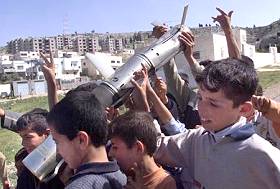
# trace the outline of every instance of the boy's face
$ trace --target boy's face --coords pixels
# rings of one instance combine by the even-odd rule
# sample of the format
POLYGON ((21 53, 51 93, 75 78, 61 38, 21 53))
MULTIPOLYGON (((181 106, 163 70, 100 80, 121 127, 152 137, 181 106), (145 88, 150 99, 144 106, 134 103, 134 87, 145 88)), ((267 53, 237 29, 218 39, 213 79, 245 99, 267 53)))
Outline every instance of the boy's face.
POLYGON ((52 136, 56 144, 57 150, 57 151, 62 157, 71 169, 75 169, 78 168, 81 163, 82 165, 82 155, 80 150, 79 145, 78 137, 76 137, 72 140, 68 140, 67 136, 59 134, 53 127, 50 127, 52 136))
POLYGON ((139 162, 141 158, 142 158, 136 145, 134 145, 130 148, 128 148, 128 147, 124 141, 118 137, 114 137, 111 139, 112 145, 109 152, 109 156, 115 158, 122 171, 127 175, 129 175, 131 171, 131 168, 135 165, 133 164, 139 162))
POLYGON ((220 89, 218 92, 211 92, 205 89, 206 88, 199 87, 198 96, 198 111, 201 119, 201 123, 204 128, 209 131, 215 132, 221 130, 234 123, 238 121, 241 115, 241 107, 239 106, 235 108, 233 108, 233 101, 228 99, 220 89))
POLYGON ((19 131, 19 135, 21 136, 22 140, 22 144, 24 148, 25 148, 28 153, 30 153, 37 147, 46 139, 47 135, 45 135, 45 134, 41 136, 39 135, 34 131, 29 128, 28 128, 21 131, 19 131))

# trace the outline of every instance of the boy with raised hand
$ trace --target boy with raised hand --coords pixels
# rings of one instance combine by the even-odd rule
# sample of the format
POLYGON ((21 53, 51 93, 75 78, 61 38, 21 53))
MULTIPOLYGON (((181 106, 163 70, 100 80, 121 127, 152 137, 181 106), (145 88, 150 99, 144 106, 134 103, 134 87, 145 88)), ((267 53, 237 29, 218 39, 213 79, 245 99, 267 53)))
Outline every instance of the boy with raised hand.
POLYGON ((202 127, 198 129, 188 130, 184 133, 168 137, 162 137, 159 141, 159 146, 154 158, 164 165, 179 167, 183 168, 181 179, 185 188, 213 188, 217 189, 222 188, 232 189, 239 188, 252 188, 256 189, 271 188, 280 188, 280 151, 258 135, 254 133, 254 129, 252 124, 247 122, 246 118, 252 111, 253 106, 250 100, 256 89, 257 85, 257 74, 252 64, 243 61, 239 59, 222 59, 224 60, 215 61, 205 68, 201 74, 196 79, 199 85, 198 98, 199 96, 198 109, 201 119, 202 127))
POLYGON ((105 146, 107 142, 107 124, 104 110, 99 102, 93 94, 87 91, 79 91, 77 90, 68 92, 66 96, 61 101, 56 104, 50 112, 47 119, 50 127, 53 138, 57 145, 58 152, 63 158, 70 168, 77 169, 75 173, 70 179, 65 189, 84 189, 99 188, 108 189, 112 188, 116 189, 121 188, 126 184, 126 179, 125 175, 121 173, 117 164, 116 161, 109 161, 107 155, 105 146))
POLYGON ((143 188, 152 189, 171 189, 176 188, 176 184, 174 179, 165 171, 155 163, 153 156, 156 149, 156 146, 158 133, 154 126, 153 119, 149 114, 145 112, 130 111, 116 118, 110 123, 111 134, 111 141, 112 145, 110 151, 110 155, 116 159, 120 167, 129 178, 127 183, 135 182, 143 188), (141 170, 141 175, 134 175, 136 174, 133 169, 141 170), (135 164, 137 165, 135 168, 135 164))

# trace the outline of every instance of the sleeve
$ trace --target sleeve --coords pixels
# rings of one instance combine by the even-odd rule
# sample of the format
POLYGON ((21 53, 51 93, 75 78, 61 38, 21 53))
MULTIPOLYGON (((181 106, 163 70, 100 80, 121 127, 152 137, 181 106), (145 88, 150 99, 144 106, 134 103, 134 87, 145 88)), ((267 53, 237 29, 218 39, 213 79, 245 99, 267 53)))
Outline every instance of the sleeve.
POLYGON ((194 151, 193 151, 196 138, 198 137, 197 135, 199 134, 202 129, 188 129, 190 130, 186 130, 186 132, 179 134, 171 136, 162 137, 158 139, 158 148, 155 153, 154 156, 155 160, 159 163, 163 165, 173 167, 192 168, 194 163, 194 151))
POLYGON ((194 79, 197 75, 201 74, 204 69, 204 67, 197 62, 193 63, 195 64, 189 64, 191 69, 191 71, 193 75, 194 79))
MULTIPOLYGON (((166 83, 168 87, 168 91, 175 97, 176 101, 181 112, 183 112, 185 109, 187 105, 189 105, 193 107, 195 107, 197 99, 196 98, 196 92, 195 92, 187 86, 184 80, 182 79, 181 78, 177 71, 177 68, 174 59, 171 59, 170 62, 164 65, 163 68, 166 79, 166 83)), ((203 70, 202 67, 201 70, 203 70)), ((199 68, 194 68, 197 69, 199 68)))
POLYGON ((163 66, 164 72, 166 78, 166 82, 168 87, 168 91, 174 96, 181 110, 183 110, 185 106, 189 99, 190 88, 189 90, 189 88, 185 86, 185 81, 181 79, 181 78, 177 72, 177 67, 176 67, 174 58, 172 59, 171 59, 169 63, 168 63, 163 66))
POLYGON ((187 130, 185 126, 186 125, 180 122, 181 121, 176 121, 173 116, 172 118, 169 122, 169 123, 163 125, 162 127, 164 128, 168 135, 175 135, 177 134, 186 132, 187 130))
POLYGON ((168 101, 166 105, 165 103, 165 105, 175 119, 179 119, 178 105, 176 101, 172 95, 168 93, 167 94, 168 101))

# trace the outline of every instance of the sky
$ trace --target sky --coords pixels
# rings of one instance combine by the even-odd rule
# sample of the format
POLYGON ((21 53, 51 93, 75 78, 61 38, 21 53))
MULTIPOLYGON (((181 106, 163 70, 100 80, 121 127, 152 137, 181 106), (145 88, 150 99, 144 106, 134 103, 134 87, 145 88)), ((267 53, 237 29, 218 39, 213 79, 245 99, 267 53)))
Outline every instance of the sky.
POLYGON ((0 0, 0 46, 4 46, 9 41, 20 37, 24 38, 30 36, 35 37, 52 36, 64 33, 72 33, 76 32, 81 33, 93 31, 100 33, 110 32, 124 32, 147 31, 152 29, 151 22, 156 21, 170 25, 174 25, 179 24, 181 19, 184 5, 188 3, 189 7, 186 24, 191 27, 197 27, 199 23, 204 24, 213 24, 211 17, 218 14, 215 8, 219 7, 228 12, 233 9, 232 24, 236 26, 252 27, 253 25, 262 26, 272 23, 280 18, 280 0, 268 0, 264 1, 258 0, 167 0, 24 0, 0 0))

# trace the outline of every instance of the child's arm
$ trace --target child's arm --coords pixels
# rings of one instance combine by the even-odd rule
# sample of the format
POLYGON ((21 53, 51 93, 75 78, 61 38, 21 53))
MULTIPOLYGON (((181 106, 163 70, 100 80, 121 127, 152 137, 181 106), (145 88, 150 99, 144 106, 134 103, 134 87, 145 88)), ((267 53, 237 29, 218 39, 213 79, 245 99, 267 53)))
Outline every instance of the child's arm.
POLYGON ((252 102, 255 109, 263 113, 261 114, 274 123, 272 124, 277 135, 280 137, 280 103, 277 102, 263 96, 253 96, 252 98, 252 102))
POLYGON ((240 50, 239 50, 237 42, 233 34, 233 32, 231 26, 231 18, 233 11, 231 11, 227 14, 222 10, 220 8, 216 8, 219 12, 221 15, 216 16, 218 17, 211 17, 213 18, 213 22, 218 22, 223 30, 225 34, 227 42, 229 57, 234 58, 241 58, 240 50))
POLYGON ((184 46, 185 47, 184 51, 184 55, 186 59, 190 66, 193 76, 195 77, 203 71, 204 67, 200 65, 199 64, 195 58, 194 59, 193 53, 193 49, 195 45, 194 38, 193 34, 191 32, 187 32, 183 31, 181 35, 180 34, 179 39, 184 46))
POLYGON ((40 55, 43 59, 45 62, 41 67, 45 78, 47 83, 48 92, 48 96, 49 110, 51 110, 54 105, 58 102, 57 90, 56 89, 55 71, 55 67, 53 57, 51 51, 50 52, 50 61, 48 60, 44 54, 40 53, 40 55))
POLYGON ((150 107, 147 99, 147 95, 146 91, 147 85, 148 81, 147 83, 148 78, 143 77, 144 75, 144 70, 140 70, 142 71, 135 72, 134 75, 134 79, 131 80, 131 82, 135 88, 132 94, 133 100, 134 105, 137 110, 143 111, 150 112, 150 107), (135 80, 140 80, 143 79, 142 83, 140 84, 135 80))

